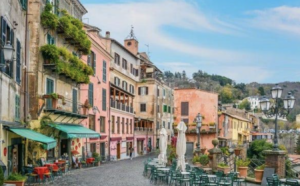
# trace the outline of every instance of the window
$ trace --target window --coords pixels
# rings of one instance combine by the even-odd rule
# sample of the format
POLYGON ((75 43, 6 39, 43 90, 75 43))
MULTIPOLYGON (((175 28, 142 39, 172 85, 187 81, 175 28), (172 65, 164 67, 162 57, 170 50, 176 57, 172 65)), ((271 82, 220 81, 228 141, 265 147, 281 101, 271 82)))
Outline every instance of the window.
POLYGON ((183 121, 187 126, 189 122, 189 119, 183 119, 183 121))
POLYGON ((163 121, 163 128, 165 128, 165 121, 163 121))
POLYGON ((127 59, 126 61, 123 57, 122 62, 122 68, 127 70, 127 59))
POLYGON ((138 94, 141 95, 148 95, 148 87, 139 87, 138 90, 138 94))
POLYGON ((105 130, 105 117, 101 116, 100 117, 100 132, 103 132, 104 134, 105 130))
POLYGON ((168 129, 171 129, 170 122, 168 122, 168 129))
POLYGON ((47 44, 51 45, 55 45, 55 38, 51 35, 48 33, 47 36, 47 44))
POLYGON ((164 88, 163 90, 163 97, 167 96, 166 95, 166 92, 164 88))
POLYGON ((163 112, 168 112, 168 106, 167 105, 163 105, 163 112))
POLYGON ((126 121, 126 133, 129 134, 129 123, 127 118, 126 121))
POLYGON ((133 74, 134 74, 133 70, 133 66, 134 65, 130 64, 130 73, 133 74))
POLYGON ((88 66, 92 67, 94 72, 94 76, 96 73, 96 55, 92 50, 90 55, 88 55, 88 59, 87 62, 88 66))
POLYGON ((184 116, 188 116, 189 114, 189 102, 181 102, 181 115, 184 116))
POLYGON ((27 0, 19 0, 20 3, 23 10, 27 10, 27 0))
MULTIPOLYGON (((2 39, 2 45, 3 47, 6 43, 10 42, 10 43, 14 49, 14 34, 13 29, 9 29, 11 28, 7 25, 6 19, 5 21, 4 17, 1 17, 1 35, 0 42, 2 39)), ((12 62, 8 64, 10 65, 4 65, 0 70, 1 71, 5 73, 11 77, 13 77, 14 62, 12 62)), ((0 54, 0 62, 1 64, 5 64, 6 63, 4 57, 3 51, 1 49, 0 54)))
POLYGON ((18 121, 20 120, 20 97, 21 96, 17 95, 15 97, 15 120, 18 121))
POLYGON ((106 111, 106 101, 107 103, 106 95, 107 97, 106 93, 106 89, 103 88, 102 91, 102 110, 105 111, 106 111))
POLYGON ((146 112, 146 104, 145 103, 141 103, 140 106, 140 112, 146 112))
POLYGON ((118 77, 114 77, 114 83, 116 86, 120 86, 120 79, 118 77))
POLYGON ((134 92, 134 86, 133 85, 129 85, 129 92, 133 94, 134 94, 135 90, 134 92))
POLYGON ((122 81, 122 89, 126 90, 127 92, 128 86, 128 85, 126 81, 122 81))
POLYGON ((158 98, 160 94, 160 90, 158 89, 157 89, 157 96, 158 98))
POLYGON ((168 113, 171 113, 171 108, 172 107, 168 106, 168 113))
POLYGON ((116 52, 115 54, 115 63, 118 65, 120 65, 120 57, 116 52))
POLYGON ((107 77, 107 72, 106 65, 106 61, 103 61, 103 82, 106 83, 107 77))
POLYGON ((96 152, 96 143, 91 143, 90 146, 90 152, 93 152, 91 153, 96 152))
POLYGON ((112 133, 115 133, 115 116, 112 116, 111 126, 112 128, 111 129, 112 133))
POLYGON ((119 135, 120 131, 120 117, 117 117, 117 132, 119 135))
POLYGON ((95 130, 95 115, 89 115, 89 129, 96 131, 95 130))
POLYGON ((161 128, 159 126, 159 122, 157 122, 156 126, 156 130, 157 129, 161 128))
POLYGON ((93 83, 91 83, 89 84, 88 93, 88 100, 90 105, 93 106, 93 97, 94 99, 93 90, 93 83))
POLYGON ((161 112, 160 111, 160 105, 157 105, 157 113, 161 112))
POLYGON ((125 125, 124 118, 122 118, 122 134, 125 134, 125 125))
POLYGON ((19 40, 17 40, 17 44, 16 57, 16 81, 19 85, 21 82, 21 44, 19 40))
POLYGON ((137 69, 135 69, 135 76, 138 76, 139 74, 139 70, 137 69))

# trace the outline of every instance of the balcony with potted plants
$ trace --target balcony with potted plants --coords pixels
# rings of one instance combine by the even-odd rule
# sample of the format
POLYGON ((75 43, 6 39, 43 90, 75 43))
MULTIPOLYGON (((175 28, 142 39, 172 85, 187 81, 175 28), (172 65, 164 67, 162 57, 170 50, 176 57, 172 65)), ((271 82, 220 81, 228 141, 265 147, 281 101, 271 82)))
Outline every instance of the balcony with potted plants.
POLYGON ((55 93, 50 93, 52 94, 46 94, 42 96, 42 98, 44 101, 46 106, 44 110, 45 113, 49 113, 50 116, 51 114, 60 115, 56 118, 62 117, 66 118, 68 117, 80 119, 85 119, 88 117, 87 116, 84 112, 77 108, 80 108, 80 103, 74 102, 70 100, 65 100, 67 99, 63 96, 59 94, 55 93))

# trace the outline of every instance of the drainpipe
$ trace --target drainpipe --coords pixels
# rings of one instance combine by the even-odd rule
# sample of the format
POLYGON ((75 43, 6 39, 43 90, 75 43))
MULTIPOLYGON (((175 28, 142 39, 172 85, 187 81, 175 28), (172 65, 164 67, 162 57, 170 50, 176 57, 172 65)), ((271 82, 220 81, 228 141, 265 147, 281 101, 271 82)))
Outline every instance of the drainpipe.
MULTIPOLYGON (((111 142, 110 138, 111 132, 110 125, 111 119, 110 121, 111 113, 111 97, 109 96, 109 106, 108 117, 109 115, 108 122, 109 126, 108 129, 109 127, 108 136, 108 159, 110 162, 111 152, 110 153, 111 146, 111 142)), ((111 94, 111 90, 110 88, 111 84, 109 81, 109 94, 110 96, 111 94)))
POLYGON ((28 39, 28 13, 29 1, 27 1, 27 11, 25 21, 26 21, 25 26, 25 65, 26 67, 24 71, 25 71, 24 80, 24 89, 25 87, 24 94, 24 118, 27 122, 28 110, 29 106, 29 102, 28 85, 28 71, 27 73, 28 66, 27 55, 28 47, 27 49, 28 39))

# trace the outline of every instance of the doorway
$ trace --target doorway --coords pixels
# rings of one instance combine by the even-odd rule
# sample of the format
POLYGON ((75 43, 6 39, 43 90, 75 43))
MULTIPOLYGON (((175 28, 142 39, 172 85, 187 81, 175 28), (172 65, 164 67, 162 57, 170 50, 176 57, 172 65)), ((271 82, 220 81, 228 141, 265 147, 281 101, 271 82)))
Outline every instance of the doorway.
POLYGON ((61 142, 61 150, 60 148, 61 152, 61 156, 66 153, 67 155, 68 153, 68 139, 62 139, 61 142))
POLYGON ((186 142, 186 157, 188 158, 192 158, 193 157, 194 147, 194 143, 192 142, 186 142))
POLYGON ((121 147, 120 143, 118 143, 117 146, 117 159, 120 159, 121 147))
POLYGON ((100 143, 100 148, 101 160, 104 161, 105 159, 105 143, 100 143))

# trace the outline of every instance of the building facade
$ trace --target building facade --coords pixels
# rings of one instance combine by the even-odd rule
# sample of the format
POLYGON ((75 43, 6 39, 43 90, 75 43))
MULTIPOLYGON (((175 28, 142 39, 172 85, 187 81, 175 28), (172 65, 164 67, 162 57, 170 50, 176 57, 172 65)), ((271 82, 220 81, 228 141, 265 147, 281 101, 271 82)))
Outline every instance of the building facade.
POLYGON ((101 41, 100 30, 99 28, 89 25, 85 24, 84 28, 88 35, 92 43, 91 50, 90 54, 82 57, 83 61, 88 65, 93 68, 94 74, 90 78, 90 83, 88 84, 81 85, 81 95, 80 97, 81 103, 88 103, 91 109, 86 109, 87 114, 88 118, 83 121, 84 126, 96 132, 102 134, 100 138, 87 138, 86 150, 88 153, 90 155, 95 152, 101 155, 102 160, 106 160, 109 154, 108 142, 109 134, 109 114, 110 106, 109 108, 110 82, 110 75, 109 71, 110 67, 110 62, 113 58, 107 50, 101 41))
MULTIPOLYGON (((187 137, 187 152, 192 153, 196 147, 197 139, 196 128, 196 124, 194 121, 199 112, 202 116, 202 126, 200 130, 200 147, 206 149, 214 148, 211 142, 216 137, 217 132, 221 129, 222 125, 216 126, 218 118, 218 94, 200 90, 193 88, 188 88, 182 89, 174 88, 174 98, 175 110, 174 117, 175 115, 174 124, 174 129, 180 121, 184 121, 188 128, 186 135, 187 137)), ((192 154, 188 154, 186 155, 192 156, 192 154)), ((176 133, 176 130, 173 131, 176 133)))

